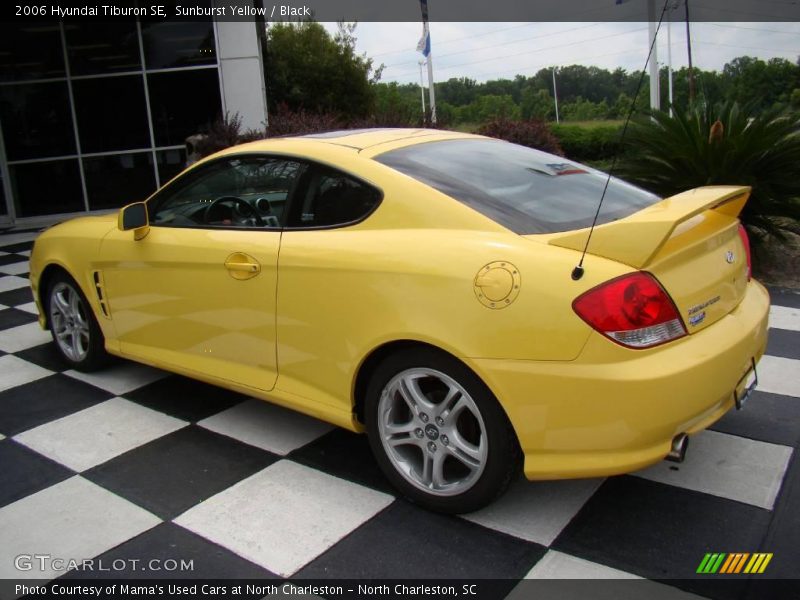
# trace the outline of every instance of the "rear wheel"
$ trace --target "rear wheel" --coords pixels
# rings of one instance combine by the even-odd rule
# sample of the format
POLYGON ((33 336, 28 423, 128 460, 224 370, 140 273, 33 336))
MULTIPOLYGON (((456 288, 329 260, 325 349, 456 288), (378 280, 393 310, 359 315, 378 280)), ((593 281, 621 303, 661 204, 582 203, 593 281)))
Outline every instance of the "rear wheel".
POLYGON ((109 359, 104 347, 104 338, 91 307, 75 281, 65 273, 58 273, 52 280, 48 288, 46 306, 51 332, 55 345, 63 359, 74 369, 82 371, 93 371, 105 365, 109 359))
POLYGON ((502 493, 519 469, 519 451, 515 435, 507 418, 494 397, 479 378, 461 362, 450 356, 430 349, 401 352, 386 359, 376 370, 369 385, 365 415, 371 447, 379 464, 389 480, 408 498, 430 509, 451 513, 470 512, 488 504, 502 493))

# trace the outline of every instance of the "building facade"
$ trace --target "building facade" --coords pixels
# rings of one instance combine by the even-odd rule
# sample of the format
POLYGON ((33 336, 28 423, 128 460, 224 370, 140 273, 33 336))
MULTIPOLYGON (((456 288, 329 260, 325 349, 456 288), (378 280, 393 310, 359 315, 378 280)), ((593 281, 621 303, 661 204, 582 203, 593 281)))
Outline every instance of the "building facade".
POLYGON ((152 20, 121 20, 103 23, 67 19, 49 22, 2 23, 0 34, 0 226, 35 224, 65 215, 111 209, 143 199, 183 169, 186 161, 185 139, 224 114, 239 114, 245 128, 263 128, 267 120, 263 62, 263 24, 256 22, 236 22, 152 20))

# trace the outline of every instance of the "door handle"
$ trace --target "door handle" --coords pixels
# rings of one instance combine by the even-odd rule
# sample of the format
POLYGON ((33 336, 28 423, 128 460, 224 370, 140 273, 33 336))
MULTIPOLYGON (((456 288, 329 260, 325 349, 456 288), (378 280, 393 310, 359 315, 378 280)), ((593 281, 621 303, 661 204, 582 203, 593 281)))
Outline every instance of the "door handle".
POLYGON ((237 252, 230 255, 225 261, 224 266, 232 277, 239 280, 244 280, 254 277, 259 274, 261 270, 261 266, 255 258, 244 253, 237 252))

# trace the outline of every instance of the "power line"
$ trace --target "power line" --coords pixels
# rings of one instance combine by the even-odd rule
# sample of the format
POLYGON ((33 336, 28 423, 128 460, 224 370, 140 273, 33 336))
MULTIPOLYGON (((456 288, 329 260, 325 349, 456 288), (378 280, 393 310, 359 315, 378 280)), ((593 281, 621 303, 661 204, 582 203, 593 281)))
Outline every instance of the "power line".
MULTIPOLYGON (((574 31, 595 27, 604 23, 593 23, 590 24, 540 35, 536 36, 518 39, 480 47, 461 50, 445 54, 437 54, 437 60, 448 57, 471 52, 475 52, 513 44, 551 37, 574 31)), ((409 63, 406 61, 385 66, 388 68, 395 66, 403 66, 409 63)), ((470 38, 461 38, 464 39, 472 39, 470 38)))
MULTIPOLYGON (((465 36, 458 38, 447 40, 436 40, 437 47, 469 39, 472 39, 482 37, 509 30, 532 26, 539 23, 525 23, 509 27, 498 29, 469 36, 465 36)), ((372 55, 373 58, 393 54, 397 54, 415 50, 408 46, 401 49, 387 51, 372 55)))
MULTIPOLYGON (((580 40, 573 42, 540 48, 533 49, 511 54, 472 61, 450 65, 443 67, 439 67, 439 71, 447 70, 470 65, 516 57, 538 52, 595 42, 606 39, 643 31, 648 28, 638 28, 635 29, 599 37, 589 40, 580 40)), ((412 72, 403 72, 393 76, 397 78, 409 76, 412 72)), ((414 70, 413 74, 417 73, 414 70)))
POLYGON ((746 30, 766 32, 783 34, 792 35, 798 35, 799 31, 789 31, 770 29, 751 27, 740 26, 717 23, 704 23, 707 25, 711 25, 717 27, 746 30))

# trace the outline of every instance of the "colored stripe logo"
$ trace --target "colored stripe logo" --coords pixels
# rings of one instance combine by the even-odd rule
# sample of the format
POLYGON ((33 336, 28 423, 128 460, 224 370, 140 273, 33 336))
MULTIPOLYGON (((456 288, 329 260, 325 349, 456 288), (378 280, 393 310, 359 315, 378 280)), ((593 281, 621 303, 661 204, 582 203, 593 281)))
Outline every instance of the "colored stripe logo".
POLYGON ((699 574, 760 574, 765 572, 767 566, 773 557, 773 553, 706 553, 696 571, 699 574))

